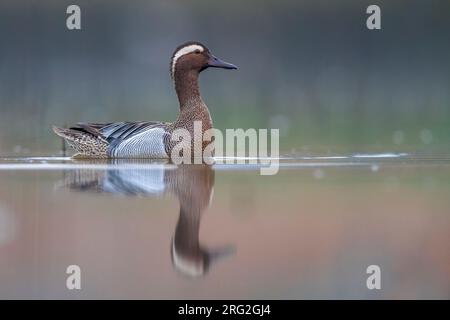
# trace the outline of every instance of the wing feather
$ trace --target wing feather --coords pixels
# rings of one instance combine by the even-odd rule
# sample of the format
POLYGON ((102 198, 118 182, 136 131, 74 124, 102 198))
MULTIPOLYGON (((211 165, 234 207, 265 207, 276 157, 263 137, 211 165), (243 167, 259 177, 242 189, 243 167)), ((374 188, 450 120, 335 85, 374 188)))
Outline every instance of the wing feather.
POLYGON ((116 144, 145 130, 158 127, 165 128, 169 124, 164 122, 150 121, 141 121, 139 122, 125 122, 103 123, 78 123, 76 127, 70 129, 85 131, 95 136, 101 137, 110 143, 116 144))

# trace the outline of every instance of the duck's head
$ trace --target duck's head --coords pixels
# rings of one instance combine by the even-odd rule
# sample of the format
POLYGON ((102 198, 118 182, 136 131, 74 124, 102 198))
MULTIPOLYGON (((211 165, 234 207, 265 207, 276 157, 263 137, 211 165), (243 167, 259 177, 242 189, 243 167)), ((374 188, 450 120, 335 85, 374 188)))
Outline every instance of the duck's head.
POLYGON ((175 77, 175 73, 182 72, 189 72, 193 71, 198 73, 210 67, 228 69, 238 69, 235 65, 221 60, 213 55, 207 47, 199 42, 189 41, 177 47, 172 55, 170 69, 172 79, 175 77))

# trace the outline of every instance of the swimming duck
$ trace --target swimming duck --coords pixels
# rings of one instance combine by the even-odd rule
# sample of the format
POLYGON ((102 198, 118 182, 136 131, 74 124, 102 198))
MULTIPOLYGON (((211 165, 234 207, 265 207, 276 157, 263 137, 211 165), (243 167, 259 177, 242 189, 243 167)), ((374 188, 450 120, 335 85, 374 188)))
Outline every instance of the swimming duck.
MULTIPOLYGON (((182 128, 188 130, 194 139, 199 138, 194 136, 194 121, 202 121, 202 132, 212 128, 212 122, 209 110, 201 97, 198 82, 199 73, 210 67, 228 69, 238 69, 235 65, 223 61, 214 56, 206 46, 198 42, 191 41, 178 46, 171 57, 170 71, 178 98, 180 110, 177 120, 172 123, 149 121, 102 123, 78 123, 75 127, 68 128, 52 127, 55 133, 66 140, 68 144, 78 152, 74 157, 79 158, 170 158, 171 151, 176 142, 171 141, 171 134, 175 129, 182 128)), ((202 143, 203 149, 206 147, 207 143, 202 143)))

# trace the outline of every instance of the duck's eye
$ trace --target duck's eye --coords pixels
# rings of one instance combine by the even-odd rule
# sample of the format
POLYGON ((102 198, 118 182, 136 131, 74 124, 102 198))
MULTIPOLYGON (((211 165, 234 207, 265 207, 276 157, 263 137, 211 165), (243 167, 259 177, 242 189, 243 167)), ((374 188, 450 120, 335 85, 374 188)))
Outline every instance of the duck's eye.
POLYGON ((195 54, 199 54, 202 52, 198 49, 194 51, 195 54))

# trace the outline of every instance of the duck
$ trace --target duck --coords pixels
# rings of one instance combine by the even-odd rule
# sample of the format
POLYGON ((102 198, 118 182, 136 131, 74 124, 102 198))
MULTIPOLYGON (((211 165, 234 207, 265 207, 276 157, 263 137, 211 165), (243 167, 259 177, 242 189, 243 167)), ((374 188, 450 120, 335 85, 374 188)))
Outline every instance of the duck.
MULTIPOLYGON (((199 74, 208 68, 237 69, 235 65, 224 61, 214 56, 205 45, 197 41, 188 41, 178 46, 173 53, 170 62, 170 73, 179 103, 179 116, 173 123, 156 121, 141 121, 133 122, 127 121, 103 123, 78 123, 74 126, 67 128, 53 126, 54 133, 64 139, 76 152, 73 158, 132 158, 169 159, 176 142, 172 141, 171 134, 177 129, 186 129, 194 139, 202 138, 194 135, 194 121, 201 121, 203 133, 213 127, 212 119, 208 108, 201 96, 199 86, 199 74)), ((202 141, 202 152, 208 144, 202 141)))

